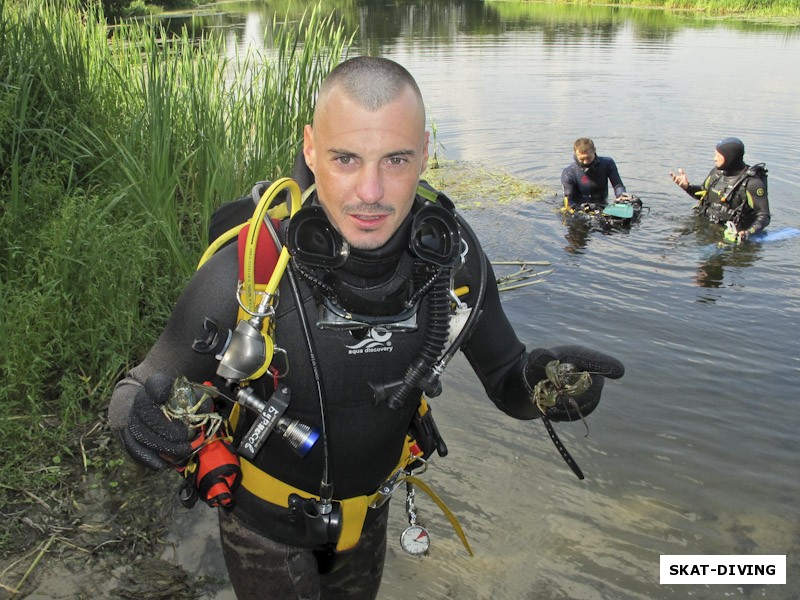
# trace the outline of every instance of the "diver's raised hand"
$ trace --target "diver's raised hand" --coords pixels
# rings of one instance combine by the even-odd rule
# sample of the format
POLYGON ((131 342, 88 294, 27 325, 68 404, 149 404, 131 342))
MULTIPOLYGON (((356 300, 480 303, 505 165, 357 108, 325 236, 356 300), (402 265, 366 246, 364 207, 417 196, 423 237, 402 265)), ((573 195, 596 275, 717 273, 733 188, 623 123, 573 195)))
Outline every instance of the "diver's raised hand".
POLYGON ((567 345, 546 349, 534 349, 529 354, 524 372, 524 377, 532 393, 532 400, 542 414, 554 421, 568 421, 577 420, 590 414, 598 405, 606 378, 617 379, 624 375, 624 365, 617 359, 604 353, 577 345, 567 345))
POLYGON ((683 168, 679 168, 677 174, 671 172, 669 173, 674 183, 678 185, 683 189, 686 190, 690 184, 687 176, 683 168))

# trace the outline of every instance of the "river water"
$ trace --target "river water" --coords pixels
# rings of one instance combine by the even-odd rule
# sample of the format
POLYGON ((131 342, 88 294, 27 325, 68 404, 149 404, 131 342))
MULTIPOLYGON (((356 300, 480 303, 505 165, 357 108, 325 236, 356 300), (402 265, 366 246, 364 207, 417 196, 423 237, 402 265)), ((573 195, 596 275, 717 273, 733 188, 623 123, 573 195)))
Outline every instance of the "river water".
MULTIPOLYGON (((482 208, 466 212, 492 260, 546 260, 554 270, 543 283, 504 293, 505 309, 528 347, 578 343, 613 353, 627 365, 624 379, 606 385, 600 408, 589 418, 589 436, 581 423, 559 425, 559 434, 587 477, 579 482, 560 458, 540 422, 514 422, 492 407, 463 358, 454 359, 445 376, 445 391, 432 405, 451 454, 436 460, 426 479, 459 517, 476 553, 470 559, 435 504, 421 496, 416 505, 433 538, 430 555, 420 560, 402 553, 397 539, 405 524, 402 497, 393 502, 389 548, 381 599, 493 599, 797 598, 800 581, 799 437, 800 330, 800 239, 716 251, 717 232, 691 217, 692 200, 671 182, 668 172, 683 166, 693 182, 700 182, 713 165, 714 144, 732 134, 745 140, 748 163, 767 162, 773 230, 800 226, 797 191, 800 186, 800 74, 800 36, 795 26, 717 20, 646 10, 464 1, 410 2, 338 7, 346 26, 361 25, 352 53, 380 54, 403 63, 417 78, 436 128, 440 154, 547 186, 552 191, 544 201, 497 206, 480 197, 482 208), (557 210, 560 170, 571 161, 572 142, 583 135, 594 138, 599 154, 614 157, 629 191, 640 196, 649 210, 629 231, 576 231, 563 224, 557 210), (672 554, 787 555, 787 585, 659 585, 659 556, 672 554)), ((208 520, 180 514, 172 537, 179 550, 168 552, 192 570, 225 574, 217 558, 212 512, 199 509, 208 520)), ((236 43, 249 44, 272 17, 268 9, 237 2, 223 19, 236 43)), ((213 597, 228 600, 235 596, 225 586, 213 597)))

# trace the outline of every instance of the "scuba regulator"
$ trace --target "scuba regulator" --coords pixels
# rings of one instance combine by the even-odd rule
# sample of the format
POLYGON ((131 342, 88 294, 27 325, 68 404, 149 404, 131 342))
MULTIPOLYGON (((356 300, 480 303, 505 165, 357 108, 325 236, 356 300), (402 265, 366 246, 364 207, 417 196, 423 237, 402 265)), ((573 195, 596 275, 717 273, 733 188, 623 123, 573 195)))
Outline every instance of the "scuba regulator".
POLYGON ((267 211, 280 192, 289 190, 290 214, 294 214, 300 204, 300 191, 297 183, 287 177, 272 184, 263 195, 246 232, 240 283, 236 293, 241 317, 234 330, 221 329, 213 319, 205 318, 202 326, 207 333, 206 338, 197 338, 192 348, 199 353, 213 353, 220 361, 216 373, 231 385, 238 385, 235 394, 238 404, 256 414, 256 420, 239 445, 238 453, 249 460, 253 459, 273 430, 277 430, 299 456, 305 457, 319 437, 319 430, 296 420, 282 416, 289 404, 291 393, 287 386, 279 386, 267 402, 261 399, 248 383, 264 375, 272 363, 276 350, 273 339, 274 322, 278 285, 289 261, 288 249, 281 247, 267 211), (267 285, 256 283, 256 260, 275 262, 267 285), (258 243, 263 222, 275 242, 275 248, 259 249, 258 243), (275 260, 276 248, 281 251, 275 260))
POLYGON ((233 229, 212 244, 201 259, 198 268, 217 250, 235 236, 244 237, 240 259, 240 281, 237 291, 237 301, 239 305, 239 321, 233 330, 222 328, 211 318, 204 319, 203 326, 207 336, 195 339, 192 348, 199 353, 212 354, 220 361, 216 373, 235 389, 235 403, 255 414, 255 421, 238 446, 237 454, 251 461, 272 432, 276 431, 300 457, 305 457, 320 437, 320 431, 316 428, 283 415, 291 400, 291 392, 287 386, 279 386, 267 401, 263 400, 248 383, 267 373, 276 353, 281 351, 273 343, 274 319, 278 285, 289 261, 288 250, 281 247, 267 211, 281 191, 288 190, 289 210, 290 214, 296 211, 300 204, 300 189, 293 180, 285 178, 274 182, 263 195, 250 222, 233 229), (272 269, 267 285, 256 282, 255 268, 257 260, 272 269), (258 245, 263 223, 276 245, 258 245))

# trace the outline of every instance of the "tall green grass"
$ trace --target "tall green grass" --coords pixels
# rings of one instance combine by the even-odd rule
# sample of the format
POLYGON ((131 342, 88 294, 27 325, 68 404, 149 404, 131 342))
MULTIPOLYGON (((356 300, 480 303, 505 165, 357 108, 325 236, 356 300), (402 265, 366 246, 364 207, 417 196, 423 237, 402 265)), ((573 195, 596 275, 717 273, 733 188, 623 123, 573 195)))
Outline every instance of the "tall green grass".
POLYGON ((67 444, 68 432, 103 413, 115 381, 153 342, 204 247, 208 219, 215 206, 248 191, 254 181, 288 173, 322 77, 345 55, 349 43, 333 16, 311 7, 298 23, 273 22, 266 35, 272 42, 269 51, 238 54, 218 36, 195 40, 185 33, 171 38, 158 23, 139 21, 107 30, 100 9, 84 9, 82 0, 0 0, 0 381, 0 505, 20 496, 11 489, 37 489, 59 476, 59 457, 79 451, 67 444))

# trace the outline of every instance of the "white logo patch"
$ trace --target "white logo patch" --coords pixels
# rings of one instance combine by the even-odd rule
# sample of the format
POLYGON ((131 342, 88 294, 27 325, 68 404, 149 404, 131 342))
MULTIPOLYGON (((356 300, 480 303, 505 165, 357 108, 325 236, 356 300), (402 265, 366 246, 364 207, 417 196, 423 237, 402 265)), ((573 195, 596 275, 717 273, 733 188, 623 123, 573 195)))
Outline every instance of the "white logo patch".
POLYGON ((354 345, 346 346, 348 350, 348 354, 355 355, 367 353, 382 352, 389 352, 393 351, 392 342, 391 343, 392 332, 371 328, 365 338, 364 338, 354 345))

